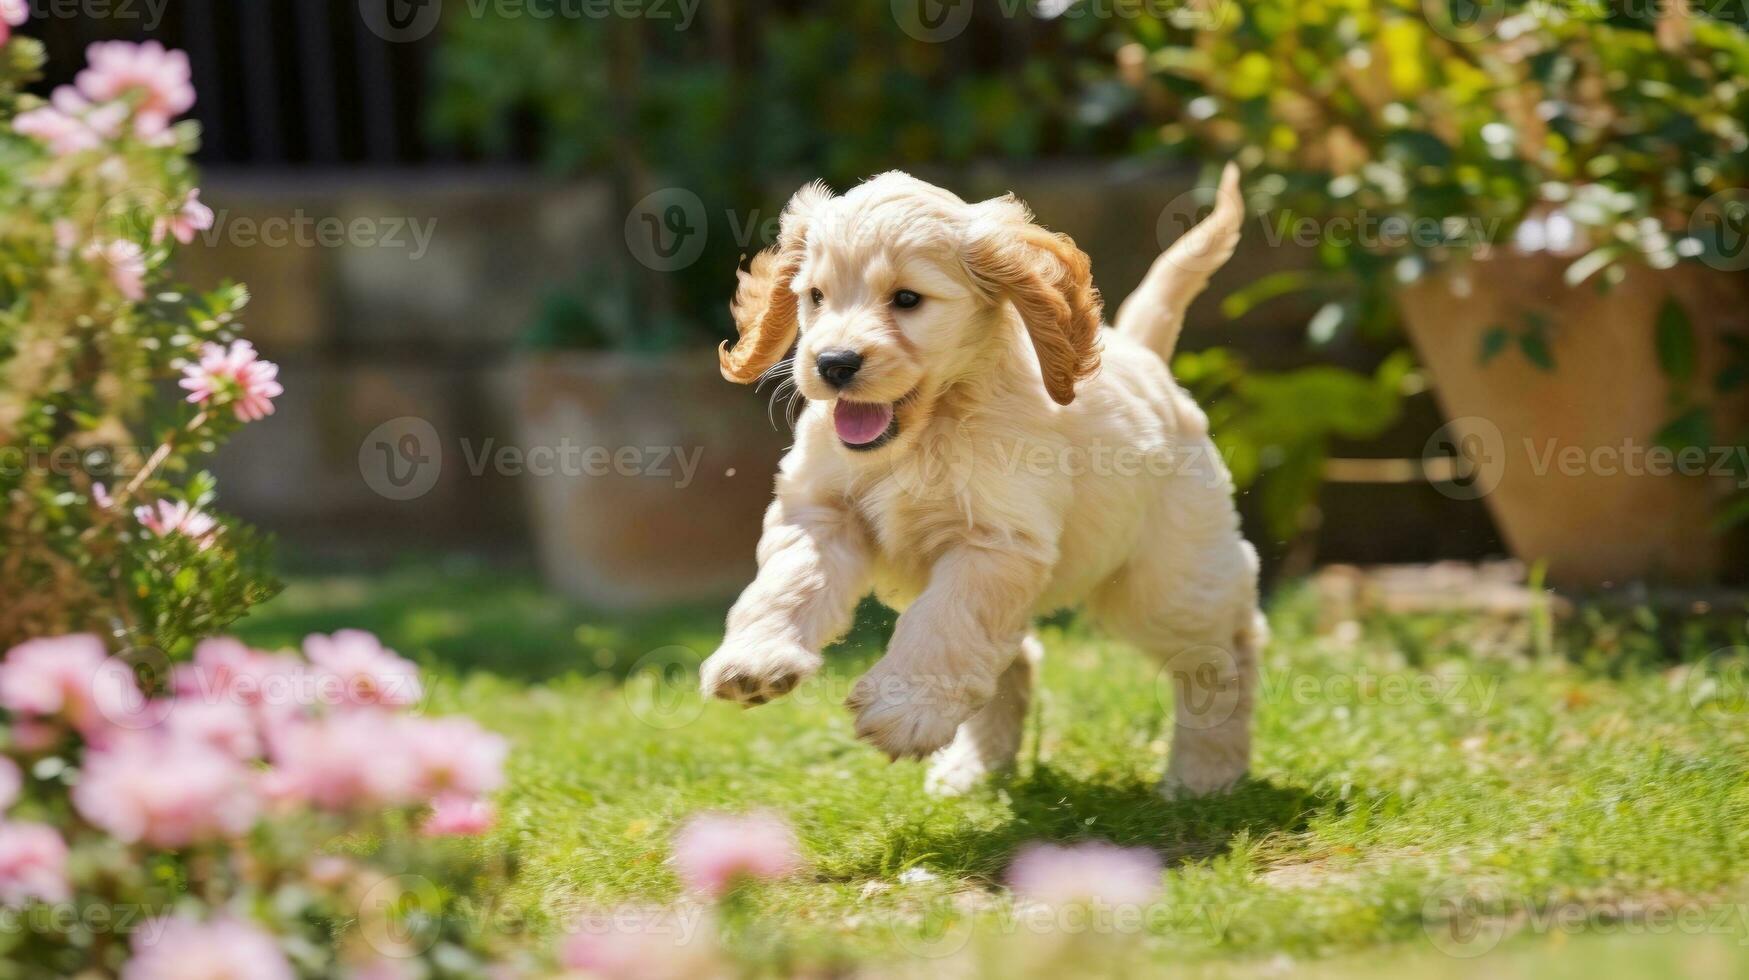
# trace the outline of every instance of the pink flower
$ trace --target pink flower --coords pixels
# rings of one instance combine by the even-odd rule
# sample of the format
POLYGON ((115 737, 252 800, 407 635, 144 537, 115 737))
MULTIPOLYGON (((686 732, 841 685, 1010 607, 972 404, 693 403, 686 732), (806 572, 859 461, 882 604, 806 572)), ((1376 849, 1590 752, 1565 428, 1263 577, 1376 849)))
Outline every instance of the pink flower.
POLYGON ((133 956, 122 969, 121 980, 294 980, 295 974, 274 937, 253 924, 229 918, 203 923, 180 917, 147 922, 135 935, 132 944, 133 956))
POLYGON ((251 760, 260 757, 261 745, 255 717, 246 706, 230 701, 201 701, 189 699, 178 699, 163 705, 162 713, 167 720, 166 729, 171 738, 208 746, 237 760, 251 760))
POLYGON ((53 828, 43 824, 18 822, 10 823, 0 822, 0 906, 18 907, 33 898, 45 902, 59 902, 69 900, 70 890, 66 868, 69 848, 53 828))
POLYGON ((96 148, 119 135, 127 114, 127 106, 120 104, 95 106, 70 86, 61 86, 52 93, 50 104, 19 114, 13 121, 14 131, 44 143, 52 154, 58 157, 96 148))
POLYGON ((420 828, 421 833, 431 837, 454 836, 477 836, 491 829, 495 822, 495 811, 490 801, 455 795, 445 795, 435 800, 430 813, 420 828))
POLYGON ((135 509, 135 517, 143 528, 160 538, 180 534, 196 540, 203 551, 210 546, 215 538, 217 525, 215 519, 185 502, 159 499, 155 510, 151 505, 141 505, 135 509))
POLYGON ((11 126, 15 132, 45 144, 53 155, 59 157, 95 148, 102 144, 97 135, 80 119, 52 106, 43 106, 17 114, 11 126))
POLYGON ((1129 906, 1144 906, 1153 901, 1160 891, 1162 866, 1157 854, 1142 848, 1122 848, 1100 840, 1065 846, 1037 844, 1026 847, 1012 863, 1007 874, 1009 885, 1016 894, 1048 904, 1064 904, 1093 901, 1129 906))
POLYGON ((192 663, 177 666, 172 673, 172 688, 181 699, 211 702, 220 701, 254 707, 284 708, 294 712, 297 708, 296 688, 305 671, 302 663, 293 657, 273 655, 253 650, 234 638, 220 637, 202 641, 195 647, 192 663))
POLYGON ((508 752, 508 744, 502 737, 483 729, 471 719, 459 716, 434 719, 399 719, 405 744, 409 747, 415 766, 417 791, 422 798, 431 799, 452 795, 474 797, 489 793, 504 785, 503 765, 508 752))
POLYGON ((334 688, 347 705, 405 706, 416 704, 423 694, 416 665, 383 646, 378 638, 369 632, 357 630, 341 630, 330 636, 312 634, 304 640, 304 651, 326 691, 334 688))
POLYGON ((693 817, 679 830, 674 842, 673 862, 679 875, 688 887, 713 898, 722 896, 744 879, 775 879, 793 873, 803 866, 794 832, 781 818, 768 814, 740 816, 706 814, 693 817))
POLYGON ((27 0, 0 0, 0 44, 6 43, 10 38, 12 27, 19 26, 25 23, 29 16, 29 9, 27 0))
POLYGON ((138 97, 135 107, 136 134, 149 138, 162 134, 173 118, 186 112, 194 105, 196 96, 191 81, 191 69, 186 53, 168 50, 154 40, 139 44, 118 41, 93 43, 87 50, 88 67, 75 78, 79 91, 94 102, 105 103, 128 97, 138 97))
POLYGON ((719 960, 713 939, 716 924, 709 918, 679 914, 673 910, 626 908, 609 913, 584 916, 566 926, 567 937, 558 949, 561 967, 605 980, 686 980, 733 975, 719 960))
POLYGON ((133 725, 145 702, 131 671, 125 665, 109 659, 101 639, 90 633, 28 641, 13 648, 0 665, 0 706, 24 717, 40 719, 59 718, 69 721, 89 739, 97 738, 114 724, 133 725))
POLYGON ((87 821, 126 843, 143 842, 155 847, 177 848, 205 840, 238 836, 249 830, 259 813, 259 801, 253 790, 250 770, 238 760, 204 744, 168 737, 143 736, 124 740, 107 749, 88 754, 81 777, 71 794, 75 808, 87 821))
POLYGON ((11 807, 19 798, 23 784, 22 774, 17 765, 8 758, 0 755, 0 813, 11 807))
POLYGON ((271 399, 283 393, 283 388, 276 380, 278 368, 274 363, 260 359, 251 343, 237 339, 228 350, 219 344, 206 344, 199 363, 186 366, 180 386, 190 391, 187 401, 193 403, 234 400, 234 410, 238 419, 244 422, 254 421, 274 413, 271 399))
POLYGON ((115 239, 104 243, 94 242, 85 249, 83 254, 87 260, 103 268, 111 283, 129 301, 137 301, 145 297, 144 280, 147 272, 144 252, 139 244, 121 239, 115 239))
POLYGON ((267 794, 279 800, 307 802, 332 811, 365 806, 400 806, 420 801, 418 769, 402 718, 374 712, 341 712, 317 719, 294 720, 268 732, 269 756, 275 767, 268 777, 267 794))
POLYGON ((183 244, 191 244, 198 232, 213 228, 215 217, 213 210, 199 200, 200 189, 192 189, 178 210, 171 216, 158 218, 154 224, 152 240, 155 244, 161 242, 168 234, 183 244))

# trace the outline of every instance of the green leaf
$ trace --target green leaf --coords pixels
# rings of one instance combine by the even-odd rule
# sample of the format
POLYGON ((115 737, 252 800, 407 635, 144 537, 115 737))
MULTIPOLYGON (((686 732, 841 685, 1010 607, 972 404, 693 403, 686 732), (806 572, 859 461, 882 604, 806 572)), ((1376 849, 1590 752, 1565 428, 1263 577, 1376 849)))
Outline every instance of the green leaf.
POLYGON ((1592 251, 1574 261, 1564 273, 1564 280, 1568 286, 1577 286, 1608 265, 1615 259, 1619 249, 1614 246, 1603 246, 1592 251))
POLYGON ((1509 344, 1511 340, 1511 335, 1505 327, 1496 325, 1485 332, 1481 341, 1479 356, 1479 363, 1486 365, 1502 352, 1509 344))
POLYGON ((1656 349, 1661 370, 1672 382, 1685 383, 1695 377, 1697 358, 1694 332, 1688 316, 1674 298, 1668 298, 1660 309, 1656 323, 1656 349))
POLYGON ((1286 270, 1265 275, 1227 295, 1221 302, 1221 313, 1229 319, 1238 319, 1265 301, 1312 287, 1318 280, 1311 272, 1304 270, 1286 270))
POLYGON ((1666 424, 1653 438, 1657 444, 1675 451, 1696 447, 1706 447, 1712 443, 1712 423, 1710 414, 1704 406, 1694 406, 1666 424))
POLYGON ((1749 520, 1749 492, 1739 492, 1728 500, 1722 507, 1713 524, 1714 530, 1723 531, 1739 526, 1749 520))
POLYGON ((1521 351, 1532 364, 1546 372, 1553 372, 1555 368, 1555 361, 1547 342, 1546 333, 1538 330, 1528 330, 1518 336, 1518 344, 1521 351))

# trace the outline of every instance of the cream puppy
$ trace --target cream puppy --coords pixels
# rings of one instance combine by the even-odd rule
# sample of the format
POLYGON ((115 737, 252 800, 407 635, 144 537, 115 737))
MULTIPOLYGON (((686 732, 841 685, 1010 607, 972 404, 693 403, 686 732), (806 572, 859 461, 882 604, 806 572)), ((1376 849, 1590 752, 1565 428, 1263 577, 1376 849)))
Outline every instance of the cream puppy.
POLYGON ((1165 785, 1169 792, 1208 793, 1230 788, 1247 770, 1255 668, 1266 630, 1257 608, 1257 558, 1240 533, 1230 478, 1210 439, 1206 417, 1167 370, 1186 307, 1236 245, 1243 214, 1236 167, 1226 168, 1214 212, 1164 253, 1107 329, 1087 258, 1068 237, 1045 231, 1012 196, 974 203, 897 171, 881 175, 836 198, 818 182, 800 189, 784 210, 777 241, 742 272, 732 308, 741 338, 719 354, 724 377, 744 384, 787 368, 805 402, 757 551, 758 574, 729 612, 725 640, 700 671, 705 693, 753 706, 786 693, 821 667, 821 649, 847 631, 857 600, 870 592, 900 613, 887 654, 854 686, 847 701, 859 735, 894 758, 935 755, 929 783, 939 791, 961 791, 1014 760, 1041 646, 1028 630, 1035 617, 1075 605, 1161 663, 1176 688, 1175 732, 1165 785))

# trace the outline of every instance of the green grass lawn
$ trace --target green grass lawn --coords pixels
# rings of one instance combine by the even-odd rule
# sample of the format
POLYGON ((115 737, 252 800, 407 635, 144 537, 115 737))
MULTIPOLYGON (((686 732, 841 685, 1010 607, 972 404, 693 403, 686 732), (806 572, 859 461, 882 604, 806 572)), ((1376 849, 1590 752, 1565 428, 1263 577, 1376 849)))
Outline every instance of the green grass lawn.
POLYGON ((1725 976, 1749 974, 1749 786, 1749 718, 1740 674, 1713 668, 1706 643, 1681 629, 1591 629, 1583 646, 1532 641, 1537 629, 1454 616, 1377 618, 1316 632, 1320 611, 1310 589, 1287 589, 1272 607, 1277 639, 1265 662, 1252 779, 1227 799, 1169 803, 1154 793, 1171 729, 1166 687, 1147 660, 1068 621, 1047 627, 1044 678, 1017 773, 959 800, 926 796, 918 764, 894 764, 854 739, 841 696, 879 652, 891 615, 869 608, 820 676, 782 701, 750 711, 698 699, 692 667, 716 645, 721 609, 691 609, 644 617, 598 617, 544 594, 531 579, 457 563, 382 575, 294 578, 286 592, 239 625, 249 641, 285 645, 313 630, 366 627, 431 670, 435 710, 464 710, 516 742, 493 848, 509 852, 518 868, 501 913, 547 930, 581 910, 681 900, 666 858, 672 829, 697 810, 774 808, 798 827, 813 873, 756 890, 736 940, 769 967, 829 972, 859 962, 926 976, 946 958, 1002 976, 1070 958, 1077 967, 1142 975, 1164 965, 1208 975, 1279 974, 1291 963, 1336 975, 1364 975, 1641 976, 1656 971, 1725 976), (1036 928, 999 885, 1006 863, 1022 843, 1087 838, 1155 849, 1167 863, 1162 902, 1142 923, 1076 937, 1036 928))

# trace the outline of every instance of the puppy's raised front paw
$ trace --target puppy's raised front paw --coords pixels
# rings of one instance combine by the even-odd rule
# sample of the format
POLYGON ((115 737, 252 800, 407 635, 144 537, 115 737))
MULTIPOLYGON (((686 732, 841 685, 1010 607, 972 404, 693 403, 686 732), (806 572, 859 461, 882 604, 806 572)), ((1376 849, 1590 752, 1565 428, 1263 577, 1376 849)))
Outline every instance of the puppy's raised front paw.
POLYGON ((958 726, 975 712, 976 706, 943 685, 909 681, 899 675, 882 670, 877 666, 857 682, 845 703, 855 715, 856 735, 896 760, 903 758, 922 759, 950 743, 958 726))
POLYGON ((704 662, 700 670, 701 690, 705 695, 742 704, 748 707, 759 705, 788 693, 818 670, 822 663, 821 656, 797 644, 779 641, 753 642, 729 640, 704 662))

